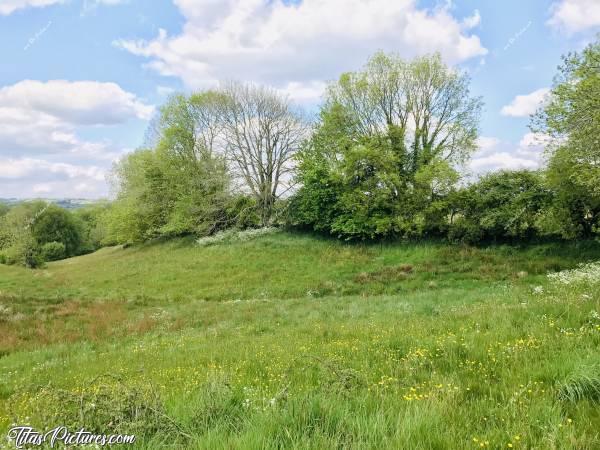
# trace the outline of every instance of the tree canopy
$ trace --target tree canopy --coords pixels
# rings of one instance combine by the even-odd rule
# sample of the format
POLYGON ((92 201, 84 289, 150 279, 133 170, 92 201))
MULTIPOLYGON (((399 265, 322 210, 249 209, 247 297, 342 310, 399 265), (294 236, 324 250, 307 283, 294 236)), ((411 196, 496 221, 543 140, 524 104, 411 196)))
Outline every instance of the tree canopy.
POLYGON ((397 56, 378 53, 370 60, 362 71, 343 74, 338 81, 330 84, 316 129, 299 156, 298 179, 302 187, 293 202, 293 221, 348 238, 368 238, 393 235, 409 236, 422 233, 439 225, 440 196, 450 190, 458 178, 456 169, 475 150, 481 99, 470 97, 467 76, 445 66, 438 54, 406 61, 397 56))
POLYGON ((570 53, 564 57, 546 105, 539 110, 531 122, 533 130, 543 134, 550 140, 547 146, 548 160, 548 180, 557 192, 557 200, 552 208, 555 226, 562 228, 562 234, 566 237, 573 237, 578 235, 589 236, 599 231, 600 221, 600 41, 596 40, 579 53, 570 53))

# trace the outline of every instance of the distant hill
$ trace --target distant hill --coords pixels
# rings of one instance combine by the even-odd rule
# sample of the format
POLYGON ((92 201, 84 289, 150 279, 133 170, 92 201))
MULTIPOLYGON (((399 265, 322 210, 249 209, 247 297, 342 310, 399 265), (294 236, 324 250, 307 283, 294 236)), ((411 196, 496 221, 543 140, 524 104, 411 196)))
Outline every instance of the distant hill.
POLYGON ((22 202, 32 201, 39 200, 55 204, 66 209, 75 209, 83 207, 87 205, 95 203, 98 200, 82 199, 47 199, 43 198, 27 199, 5 198, 0 198, 0 204, 16 205, 22 202))

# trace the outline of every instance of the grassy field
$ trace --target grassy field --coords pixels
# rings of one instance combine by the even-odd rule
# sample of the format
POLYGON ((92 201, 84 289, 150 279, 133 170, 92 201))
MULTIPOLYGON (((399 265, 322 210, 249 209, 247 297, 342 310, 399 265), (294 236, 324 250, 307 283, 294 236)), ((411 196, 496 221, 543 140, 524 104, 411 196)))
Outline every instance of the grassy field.
POLYGON ((61 425, 98 431, 137 434, 136 448, 366 448, 443 449, 488 448, 600 449, 600 278, 566 273, 561 282, 549 279, 547 273, 570 269, 581 263, 600 260, 599 243, 544 244, 523 247, 499 246, 479 248, 430 243, 354 245, 303 235, 278 233, 247 241, 199 247, 188 239, 131 248, 106 248, 94 254, 54 263, 35 271, 0 265, 0 430, 7 430, 12 423, 30 424, 42 430, 61 425))

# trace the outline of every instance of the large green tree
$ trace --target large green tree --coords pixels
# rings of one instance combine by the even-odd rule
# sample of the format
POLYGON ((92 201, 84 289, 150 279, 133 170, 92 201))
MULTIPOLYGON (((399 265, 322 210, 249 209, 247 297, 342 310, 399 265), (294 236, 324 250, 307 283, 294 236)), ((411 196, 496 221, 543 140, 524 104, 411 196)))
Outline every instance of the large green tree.
POLYGON ((108 225, 109 235, 115 242, 136 242, 163 236, 172 236, 186 234, 209 234, 224 226, 227 219, 225 211, 230 195, 230 178, 224 156, 216 151, 215 146, 220 132, 219 109, 221 94, 210 91, 188 97, 181 95, 173 96, 161 109, 160 114, 154 125, 155 147, 148 149, 141 149, 129 155, 117 164, 113 172, 117 200, 108 214, 108 225))
POLYGON ((438 227, 444 220, 445 213, 439 202, 449 191, 458 178, 455 168, 465 161, 475 149, 481 100, 470 95, 468 76, 444 65, 438 54, 405 61, 397 56, 378 53, 370 60, 362 71, 347 73, 329 87, 315 132, 299 156, 298 179, 302 186, 292 203, 292 220, 294 224, 305 225, 348 238, 361 238, 391 235, 419 235, 438 227))
POLYGON ((598 39, 580 52, 570 53, 564 57, 547 103, 535 115, 532 122, 532 129, 547 136, 549 143, 547 147, 548 159, 548 179, 551 185, 557 192, 557 200, 548 214, 548 223, 552 223, 565 237, 588 236, 599 231, 600 221, 600 43, 598 39))

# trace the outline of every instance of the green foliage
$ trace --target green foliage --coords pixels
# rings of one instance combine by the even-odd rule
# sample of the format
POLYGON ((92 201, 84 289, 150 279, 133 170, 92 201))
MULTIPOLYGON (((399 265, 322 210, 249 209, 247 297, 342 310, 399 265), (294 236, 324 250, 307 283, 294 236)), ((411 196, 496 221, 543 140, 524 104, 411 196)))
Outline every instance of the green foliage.
POLYGON ((37 268, 42 266, 44 262, 43 255, 41 254, 39 245, 33 238, 30 233, 23 233, 14 237, 10 245, 2 249, 2 259, 5 264, 23 266, 29 268, 37 268))
POLYGON ((489 174, 452 196, 451 204, 452 208, 452 221, 449 231, 449 239, 474 243, 482 240, 530 239, 536 236, 539 230, 539 223, 553 199, 553 193, 545 187, 543 176, 540 172, 523 171, 502 171, 489 174))
POLYGON ((0 262, 7 264, 15 264, 30 267, 39 267, 46 261, 51 261, 93 251, 99 247, 99 243, 89 241, 91 235, 96 232, 91 229, 90 221, 99 220, 100 210, 96 211, 92 208, 85 210, 73 212, 62 208, 56 205, 38 201, 20 203, 10 208, 0 219, 0 262))
POLYGON ((74 210, 72 213, 80 231, 81 242, 78 253, 83 254, 93 252, 107 244, 111 244, 107 234, 106 217, 111 207, 110 203, 102 201, 74 210))
POLYGON ((32 228, 36 221, 45 211, 48 206, 45 202, 36 201, 34 202, 25 202, 12 207, 9 211, 0 218, 0 253, 2 253, 1 260, 6 264, 15 264, 33 268, 41 266, 44 263, 39 250, 39 245, 32 232, 32 228))
POLYGON ((395 56, 379 53, 371 59, 362 72, 343 74, 337 83, 330 86, 326 103, 321 112, 320 120, 312 137, 298 157, 298 177, 301 187, 291 203, 290 223, 330 233, 348 239, 370 239, 389 236, 414 237, 443 232, 447 226, 445 198, 459 178, 453 164, 463 162, 473 149, 477 131, 477 122, 481 105, 479 99, 470 98, 467 78, 443 65, 439 56, 425 57, 406 62, 395 56), (409 133, 408 125, 412 121, 416 129, 409 133), (421 100, 408 101, 410 95, 421 100))
POLYGON ((81 242, 80 228, 72 213, 62 208, 55 205, 49 205, 35 217, 31 226, 31 233, 33 238, 39 246, 43 246, 48 243, 61 243, 65 248, 65 256, 73 256, 77 254, 79 250, 81 242))
POLYGON ((549 158, 548 173, 548 180, 557 193, 556 201, 553 205, 546 225, 567 238, 587 237, 600 232, 600 143, 598 139, 600 135, 600 40, 596 40, 579 53, 570 53, 564 57, 548 101, 544 107, 540 109, 533 119, 532 128, 536 131, 544 134, 550 141, 547 149, 549 158))
POLYGON ((227 226, 230 227, 241 230, 252 228, 259 228, 261 224, 261 217, 259 208, 256 199, 253 197, 241 194, 233 195, 227 202, 225 206, 225 215, 227 219, 227 226))
POLYGON ((188 99, 182 96, 174 96, 160 111, 157 146, 152 149, 142 149, 128 155, 115 167, 114 174, 118 198, 106 214, 107 240, 120 243, 145 241, 153 238, 176 236, 188 234, 208 235, 226 226, 228 217, 226 211, 229 200, 230 177, 224 159, 212 152, 211 127, 215 126, 211 113, 216 94, 197 94, 188 99), (197 129, 198 122, 205 127, 202 133, 197 129))
POLYGON ((54 261, 58 260, 63 259, 67 256, 66 246, 61 242, 49 242, 42 245, 40 250, 42 258, 46 261, 54 261))

